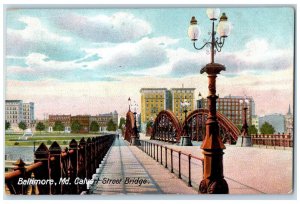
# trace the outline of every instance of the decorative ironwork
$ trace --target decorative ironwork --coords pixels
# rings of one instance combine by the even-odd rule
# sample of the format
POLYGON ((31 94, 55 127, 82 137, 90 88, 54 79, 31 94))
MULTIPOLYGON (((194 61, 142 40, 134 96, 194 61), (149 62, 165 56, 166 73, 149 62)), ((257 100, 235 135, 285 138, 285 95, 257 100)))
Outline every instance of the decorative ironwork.
POLYGON ((178 142, 182 133, 182 127, 178 119, 173 112, 172 112, 168 110, 162 110, 158 115, 155 120, 152 134, 151 139, 160 140, 171 142, 178 142))
MULTIPOLYGON (((187 119, 183 122, 183 126, 187 123, 188 128, 189 126, 188 136, 190 136, 192 140, 197 141, 201 141, 204 139, 205 135, 205 124, 207 120, 208 114, 208 110, 206 109, 198 109, 188 114, 187 119)), ((223 143, 234 143, 237 139, 240 134, 239 130, 227 117, 222 114, 218 112, 217 113, 217 118, 219 125, 219 126, 220 135, 222 138, 223 143)))

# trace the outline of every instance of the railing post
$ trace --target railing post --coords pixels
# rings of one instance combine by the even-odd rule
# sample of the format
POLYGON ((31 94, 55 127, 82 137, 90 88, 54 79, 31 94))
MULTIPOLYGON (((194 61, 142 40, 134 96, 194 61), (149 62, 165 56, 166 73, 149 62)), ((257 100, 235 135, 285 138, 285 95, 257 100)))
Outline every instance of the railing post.
MULTIPOLYGON (((35 152, 34 155, 35 155, 35 159, 34 161, 35 163, 40 162, 42 162, 42 166, 39 168, 34 170, 34 177, 39 180, 45 180, 50 179, 49 158, 49 151, 47 147, 44 143, 42 143, 35 152)), ((38 190, 39 194, 44 195, 51 194, 51 191, 50 184, 46 184, 48 185, 37 185, 38 190)))
POLYGON ((169 149, 171 150, 171 173, 173 173, 173 149, 169 149))
POLYGON ((165 146, 165 168, 167 168, 167 146, 165 146))
POLYGON ((92 171, 91 175, 93 176, 93 172, 94 173, 96 172, 96 168, 95 161, 96 160, 95 153, 95 139, 93 136, 91 146, 91 171, 92 171))
POLYGON ((70 179, 70 191, 68 191, 72 194, 78 194, 79 192, 78 186, 74 184, 74 182, 78 174, 78 144, 76 140, 74 139, 73 138, 69 144, 69 150, 74 152, 74 153, 69 155, 68 172, 68 176, 70 179))
POLYGON ((155 151, 155 147, 156 145, 157 144, 153 143, 153 159, 155 160, 156 155, 155 157, 156 154, 155 151))
POLYGON ((159 157, 158 153, 159 155, 158 151, 159 147, 157 143, 156 146, 157 147, 156 150, 156 159, 158 163, 159 159, 158 157, 159 157))
POLYGON ((20 185, 18 184, 18 180, 21 178, 25 180, 27 179, 26 173, 25 164, 22 159, 18 159, 14 165, 17 167, 14 167, 14 171, 18 171, 18 169, 21 173, 21 175, 15 178, 11 179, 11 185, 9 185, 9 189, 11 193, 16 194, 20 194, 25 195, 27 194, 28 186, 29 185, 20 185))
POLYGON ((56 184, 55 186, 55 184, 51 186, 51 194, 61 194, 62 192, 62 184, 59 184, 59 182, 62 177, 62 169, 61 152, 62 152, 61 148, 57 142, 53 142, 49 149, 51 161, 50 159, 50 169, 51 175, 50 173, 51 179, 53 179, 56 184))
POLYGON ((188 163, 189 177, 188 186, 191 187, 192 186, 191 183, 191 154, 189 154, 188 157, 188 163))
POLYGON ((181 151, 178 152, 179 166, 179 173, 178 178, 182 179, 181 178, 181 151))
MULTIPOLYGON (((78 161, 78 166, 79 170, 78 175, 79 178, 84 180, 86 177, 86 158, 85 160, 86 154, 86 142, 84 138, 82 138, 79 143, 78 161)), ((79 192, 86 190, 86 185, 82 184, 79 184, 79 192)))
POLYGON ((91 138, 88 138, 86 144, 86 158, 85 156, 86 162, 86 177, 87 179, 91 179, 92 175, 90 174, 92 174, 91 169, 91 138))
POLYGON ((163 164, 162 161, 162 145, 160 146, 161 148, 160 147, 161 150, 161 166, 163 164))
POLYGON ((152 143, 150 143, 150 154, 152 158, 152 143))

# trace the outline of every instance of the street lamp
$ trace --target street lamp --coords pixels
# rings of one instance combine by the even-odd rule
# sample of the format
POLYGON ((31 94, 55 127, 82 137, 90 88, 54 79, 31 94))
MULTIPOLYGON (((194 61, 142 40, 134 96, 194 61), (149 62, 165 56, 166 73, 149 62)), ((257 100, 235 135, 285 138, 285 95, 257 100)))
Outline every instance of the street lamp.
POLYGON ((184 101, 181 101, 180 105, 183 109, 183 111, 185 115, 185 120, 184 120, 185 122, 184 127, 183 127, 185 135, 183 135, 181 136, 181 140, 180 145, 183 146, 192 146, 192 144, 190 136, 188 134, 188 125, 186 120, 187 116, 187 114, 188 110, 187 110, 190 105, 190 104, 185 97, 184 101))
POLYGON ((130 111, 131 102, 131 98, 129 96, 128 100, 129 110, 130 113, 131 109, 130 111))
POLYGON ((245 99, 239 101, 241 105, 243 108, 243 122, 241 138, 240 136, 238 139, 237 145, 240 146, 252 146, 251 137, 252 136, 249 136, 248 132, 247 115, 247 111, 249 103, 250 103, 248 99, 247 100, 245 96, 245 99))
POLYGON ((225 71, 225 66, 214 62, 215 50, 221 52, 222 47, 224 46, 225 40, 229 35, 231 30, 231 26, 225 13, 221 16, 217 27, 217 31, 220 37, 216 37, 215 26, 215 22, 219 17, 220 13, 220 9, 216 8, 207 8, 207 14, 212 23, 211 40, 205 42, 203 46, 199 48, 195 46, 201 32, 197 24, 197 19, 193 16, 188 30, 188 34, 193 43, 194 48, 197 50, 201 50, 206 46, 210 46, 211 62, 201 69, 200 72, 202 75, 205 71, 208 75, 208 86, 209 92, 207 97, 208 109, 209 112, 206 123, 206 135, 201 147, 203 149, 204 159, 204 172, 203 179, 200 183, 199 189, 199 193, 205 193, 216 194, 218 193, 225 194, 229 193, 228 185, 223 174, 223 149, 225 149, 225 145, 223 143, 219 134, 219 126, 216 114, 216 101, 218 97, 216 94, 216 77, 221 71, 225 71))
POLYGON ((139 134, 137 126, 137 115, 138 105, 134 100, 134 104, 131 106, 133 106, 134 122, 134 126, 133 131, 134 129, 134 134, 132 136, 131 140, 131 144, 134 145, 139 146, 140 144, 139 138, 139 134))
POLYGON ((199 92, 198 96, 197 105, 197 109, 203 108, 202 107, 202 100, 203 98, 200 92, 199 92))

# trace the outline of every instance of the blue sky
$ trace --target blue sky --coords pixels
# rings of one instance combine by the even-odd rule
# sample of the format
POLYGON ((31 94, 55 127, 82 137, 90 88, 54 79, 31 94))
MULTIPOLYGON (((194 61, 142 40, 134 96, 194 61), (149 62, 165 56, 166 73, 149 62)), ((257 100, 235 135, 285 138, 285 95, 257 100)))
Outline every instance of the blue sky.
MULTIPOLYGON (((147 84, 150 87, 159 85, 153 82, 152 78, 162 80, 177 80, 179 84, 194 77, 199 77, 199 69, 210 61, 206 51, 195 51, 187 35, 187 30, 191 16, 196 16, 202 33, 199 40, 199 45, 203 44, 203 40, 209 37, 207 33, 211 30, 211 23, 206 15, 206 8, 169 8, 109 9, 17 9, 7 11, 6 20, 6 70, 8 85, 7 97, 18 97, 14 93, 25 85, 31 86, 39 82, 55 81, 68 89, 70 85, 84 86, 88 82, 96 82, 106 84, 115 85, 120 82, 124 84, 136 82, 132 78, 142 77, 149 80, 147 84), (17 83, 22 84, 18 88, 17 83)), ((279 80, 269 76, 276 74, 281 75, 288 73, 291 80, 293 73, 294 23, 294 10, 288 7, 234 8, 221 8, 221 12, 225 12, 233 26, 231 34, 226 40, 225 45, 221 53, 217 53, 216 61, 226 65, 227 69, 222 75, 227 84, 232 80, 238 81, 243 77, 249 76, 242 86, 256 85, 252 93, 267 89, 262 81, 260 87, 257 82, 257 76, 269 79, 268 84, 277 84, 279 80)), ((292 103, 292 90, 288 96, 288 103, 292 103)), ((278 91, 273 85, 269 90, 273 93, 274 89, 278 91)), ((122 86, 129 91, 131 85, 122 86)), ((143 87, 138 87, 133 94, 138 96, 137 90, 143 87)), ((288 86, 292 89, 292 82, 290 81, 288 86)), ((114 94, 105 92, 108 97, 114 94)), ((196 83, 190 86, 198 87, 196 83)), ((43 91, 47 96, 52 95, 43 91)), ((256 100, 263 101, 263 97, 256 100)), ((32 95, 31 100, 36 100, 32 95)), ((231 89, 226 92, 230 93, 231 89)))

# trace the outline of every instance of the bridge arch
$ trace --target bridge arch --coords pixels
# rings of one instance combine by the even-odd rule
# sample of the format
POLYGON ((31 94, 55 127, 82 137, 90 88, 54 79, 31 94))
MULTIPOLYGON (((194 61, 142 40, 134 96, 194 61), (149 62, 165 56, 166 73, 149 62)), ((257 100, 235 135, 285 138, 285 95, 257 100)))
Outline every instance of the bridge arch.
MULTIPOLYGON (((183 128, 187 123, 188 129, 187 135, 191 137, 192 140, 201 141, 204 139, 205 135, 205 123, 207 119, 208 114, 208 110, 206 109, 197 109, 190 113, 187 117, 182 126, 183 128)), ((225 116, 219 112, 217 112, 217 118, 219 125, 220 130, 220 134, 224 143, 227 142, 232 143, 236 142, 239 135, 241 134, 239 129, 225 116)))
POLYGON ((160 112, 159 113, 154 122, 151 138, 151 139, 160 140, 171 142, 175 142, 179 141, 181 136, 182 128, 181 124, 178 119, 172 111, 168 110, 164 110, 160 112))

